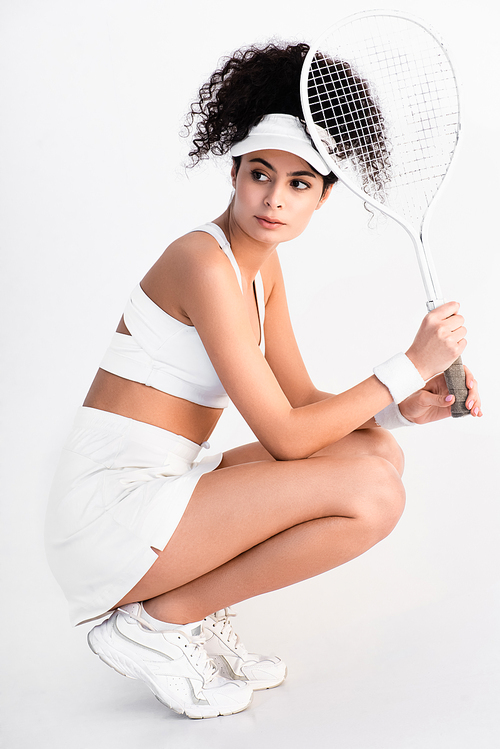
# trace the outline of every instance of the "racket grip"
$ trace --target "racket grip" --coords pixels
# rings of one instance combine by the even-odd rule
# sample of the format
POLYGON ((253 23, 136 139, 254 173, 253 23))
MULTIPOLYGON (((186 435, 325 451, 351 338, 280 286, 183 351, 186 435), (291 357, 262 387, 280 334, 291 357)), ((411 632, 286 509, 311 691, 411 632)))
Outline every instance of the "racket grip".
POLYGON ((464 406, 468 395, 468 390, 466 386, 465 375, 461 357, 458 357, 454 363, 444 372, 446 383, 450 394, 455 395, 455 400, 451 407, 451 414, 453 418, 459 418, 470 414, 469 410, 464 406))

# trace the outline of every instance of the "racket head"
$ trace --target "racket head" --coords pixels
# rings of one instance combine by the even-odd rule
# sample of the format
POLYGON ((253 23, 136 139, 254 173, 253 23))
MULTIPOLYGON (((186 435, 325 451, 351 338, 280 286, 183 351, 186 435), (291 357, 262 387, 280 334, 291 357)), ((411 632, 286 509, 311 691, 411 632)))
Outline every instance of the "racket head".
POLYGON ((312 44, 303 64, 301 79, 301 101, 307 128, 317 149, 339 179, 371 206, 384 212, 402 224, 415 241, 420 241, 426 216, 449 169, 457 143, 460 129, 460 106, 455 73, 449 57, 440 39, 419 18, 396 11, 368 11, 349 16, 328 29, 312 44))

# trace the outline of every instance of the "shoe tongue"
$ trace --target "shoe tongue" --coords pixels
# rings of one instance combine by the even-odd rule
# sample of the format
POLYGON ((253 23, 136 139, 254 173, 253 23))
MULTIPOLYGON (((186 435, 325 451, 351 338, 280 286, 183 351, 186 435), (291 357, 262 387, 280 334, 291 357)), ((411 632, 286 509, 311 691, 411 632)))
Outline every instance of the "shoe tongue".
POLYGON ((191 629, 191 636, 196 637, 200 636, 202 632, 202 626, 203 625, 199 624, 191 629))

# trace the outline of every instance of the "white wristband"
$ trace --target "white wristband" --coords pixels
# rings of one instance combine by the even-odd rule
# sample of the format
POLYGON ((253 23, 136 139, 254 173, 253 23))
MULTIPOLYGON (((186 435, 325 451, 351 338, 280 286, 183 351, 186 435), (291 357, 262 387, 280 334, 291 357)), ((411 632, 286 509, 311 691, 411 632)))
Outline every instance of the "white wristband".
POLYGON ((424 386, 425 382, 416 368, 406 355, 402 353, 398 353, 390 359, 383 363, 374 367, 373 371, 376 376, 389 390, 393 398, 393 401, 397 404, 424 386))
POLYGON ((402 415, 398 406, 396 403, 392 402, 386 407, 374 416, 376 423, 381 427, 387 429, 392 429, 404 426, 415 426, 414 422, 409 421, 402 415))

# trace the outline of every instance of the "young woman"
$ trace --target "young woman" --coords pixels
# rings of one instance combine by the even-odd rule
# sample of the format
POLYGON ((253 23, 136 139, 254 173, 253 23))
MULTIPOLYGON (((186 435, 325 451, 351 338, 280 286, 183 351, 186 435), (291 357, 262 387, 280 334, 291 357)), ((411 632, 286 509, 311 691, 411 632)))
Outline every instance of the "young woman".
MULTIPOLYGON (((290 322, 277 252, 278 245, 299 235, 330 196, 335 178, 314 148, 302 122, 297 82, 307 45, 273 45, 236 52, 200 91, 200 99, 191 109, 190 124, 198 120, 191 155, 195 161, 209 154, 233 153, 231 204, 217 219, 174 241, 133 291, 115 335, 77 418, 54 482, 47 518, 48 559, 69 601, 74 624, 112 614, 89 632, 89 645, 101 659, 125 675, 144 680, 164 704, 193 718, 232 714, 248 707, 254 690, 277 686, 285 679, 286 668, 279 658, 248 653, 231 627, 229 607, 236 602, 298 582, 347 562, 383 539, 396 525, 404 506, 402 451, 384 426, 429 422, 449 416, 451 400, 441 374, 465 348, 465 330, 458 303, 451 302, 428 314, 407 351, 376 367, 372 376, 338 396, 318 391, 310 380, 298 350, 290 322), (208 458, 198 459, 230 398, 256 435, 257 441, 208 458)), ((468 409, 481 417, 477 387, 467 369, 468 409)))

